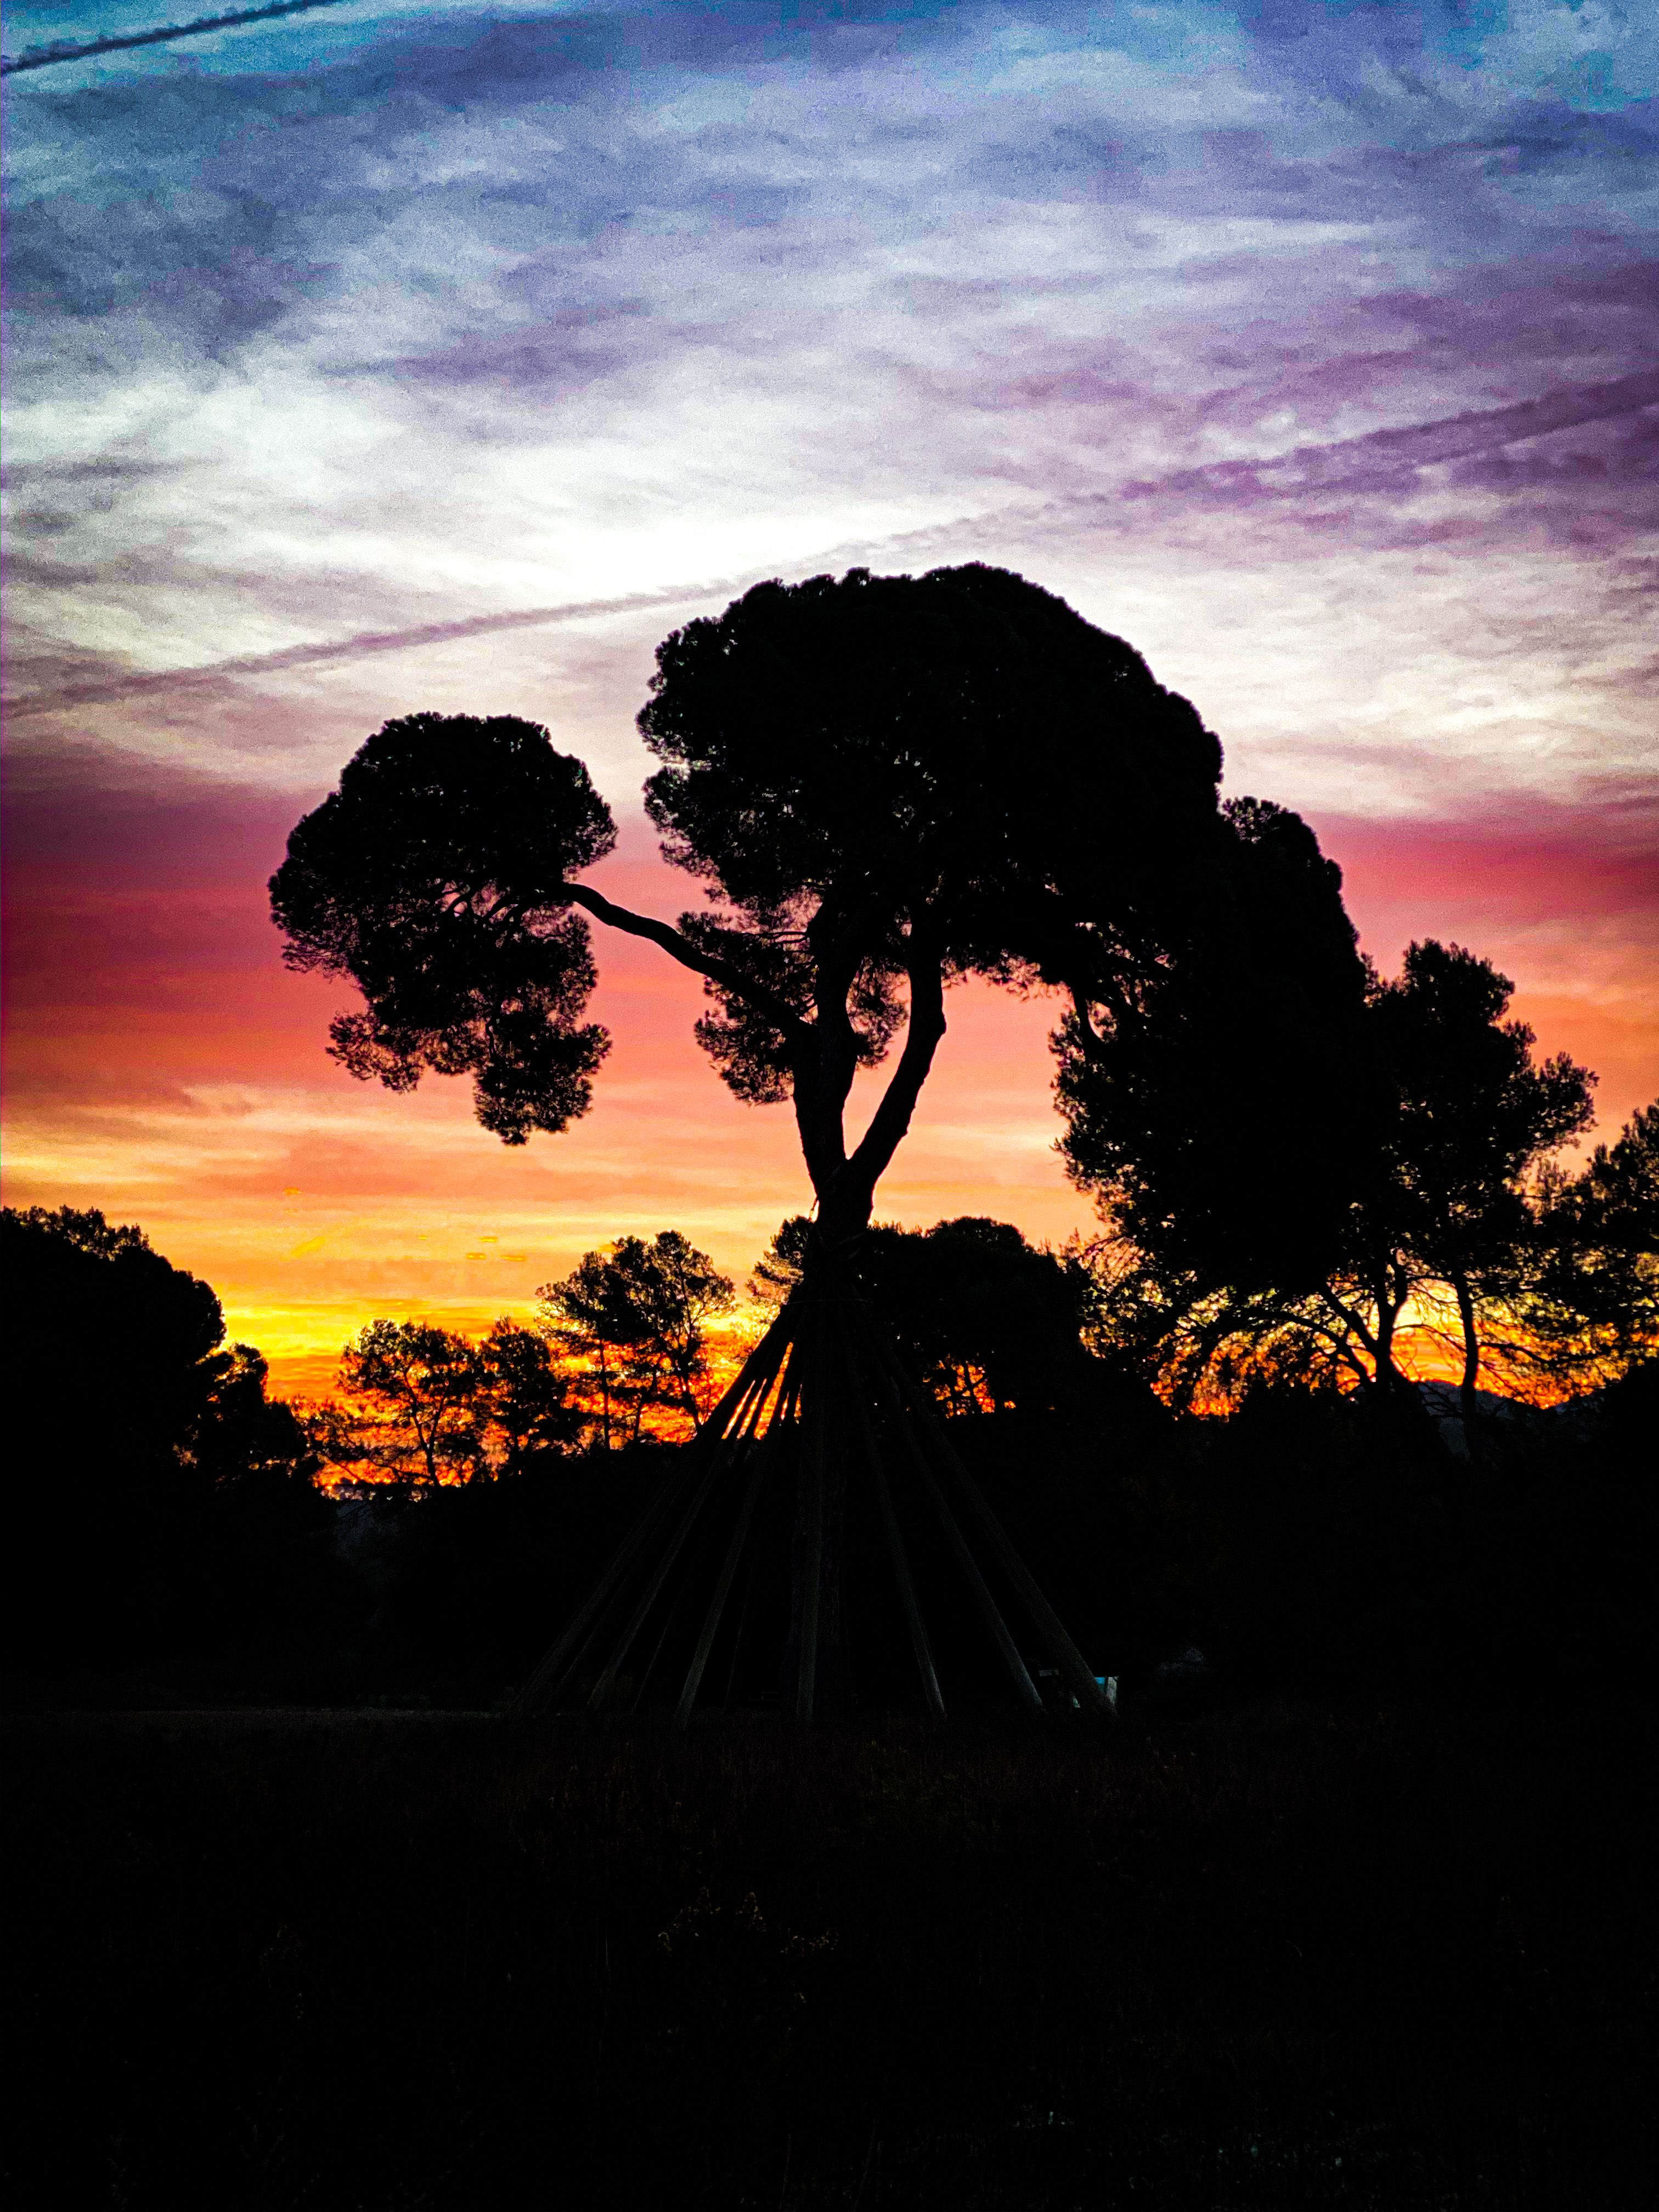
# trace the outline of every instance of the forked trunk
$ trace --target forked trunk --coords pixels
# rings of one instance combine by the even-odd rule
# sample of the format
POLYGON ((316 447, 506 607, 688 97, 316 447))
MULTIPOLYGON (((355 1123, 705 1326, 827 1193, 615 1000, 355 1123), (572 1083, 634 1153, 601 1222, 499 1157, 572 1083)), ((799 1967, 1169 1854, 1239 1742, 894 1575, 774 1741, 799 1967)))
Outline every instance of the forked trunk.
POLYGON ((1384 1277, 1376 1286, 1375 1295, 1377 1317, 1375 1340, 1376 1379, 1386 1401, 1397 1403, 1407 1386, 1395 1360, 1395 1326, 1405 1300, 1391 1297, 1391 1286, 1384 1277))

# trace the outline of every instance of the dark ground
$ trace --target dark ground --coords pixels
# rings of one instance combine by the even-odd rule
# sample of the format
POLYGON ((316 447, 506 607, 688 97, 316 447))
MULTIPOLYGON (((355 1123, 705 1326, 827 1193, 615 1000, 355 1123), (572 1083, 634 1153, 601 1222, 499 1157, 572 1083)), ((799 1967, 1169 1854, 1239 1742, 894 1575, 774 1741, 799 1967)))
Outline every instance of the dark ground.
POLYGON ((710 1720, 689 1735, 555 1723, 524 1735, 483 1715, 33 1711, 7 1723, 13 2112, 3 2155, 8 2204, 33 2208, 455 2207, 1072 2208, 1632 2208, 1654 2201, 1654 1726, 1639 1708, 1442 1711, 1263 1703, 1204 1713, 1146 1696, 1108 1741, 1079 1724, 877 1725, 802 1736, 765 1724, 710 1720))

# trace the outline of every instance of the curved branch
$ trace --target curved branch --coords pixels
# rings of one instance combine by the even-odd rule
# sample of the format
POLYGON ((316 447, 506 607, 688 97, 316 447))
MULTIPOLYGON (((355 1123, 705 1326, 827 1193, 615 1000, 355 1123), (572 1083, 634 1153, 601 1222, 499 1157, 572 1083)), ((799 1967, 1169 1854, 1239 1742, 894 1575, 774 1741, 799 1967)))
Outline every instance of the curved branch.
POLYGON ((1375 1361, 1379 1356, 1378 1340, 1357 1310, 1352 1310, 1327 1286, 1322 1288, 1319 1294, 1326 1304, 1334 1311, 1350 1332, 1358 1337, 1375 1361))
POLYGON ((906 965, 910 984, 910 1010, 904 1045, 896 1066, 862 1139, 847 1164, 860 1194, 870 1196, 908 1128, 912 1114, 946 1025, 943 1003, 943 963, 935 949, 917 945, 913 939, 906 965))
POLYGON ((567 881, 557 885, 554 896, 562 902, 577 905, 608 926, 654 943, 682 965, 715 984, 723 991, 755 1008, 781 1031, 792 1053, 809 1046, 814 1036, 812 1026, 785 1001, 744 975, 741 970, 717 956, 702 953, 671 925, 621 907, 587 885, 567 881))

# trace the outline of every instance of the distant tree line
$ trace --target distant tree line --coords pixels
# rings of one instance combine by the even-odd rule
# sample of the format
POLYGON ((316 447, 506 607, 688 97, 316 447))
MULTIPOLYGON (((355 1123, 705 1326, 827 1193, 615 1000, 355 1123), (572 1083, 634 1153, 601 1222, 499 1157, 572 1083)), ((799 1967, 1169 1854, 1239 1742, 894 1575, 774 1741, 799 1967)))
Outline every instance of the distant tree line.
MULTIPOLYGON (((709 1326, 738 1308, 735 1284, 678 1231, 630 1237, 586 1255, 569 1274, 541 1287, 533 1327, 501 1317, 480 1342, 428 1323, 374 1320, 343 1349, 337 1397, 307 1413, 306 1431, 321 1462, 346 1477, 420 1487, 520 1478, 558 1459, 694 1437, 719 1386, 709 1326)), ((1031 1245, 1012 1224, 967 1217, 919 1231, 878 1224, 866 1236, 856 1266, 863 1289, 887 1318, 915 1371, 929 1383, 948 1416, 1055 1407, 1098 1366, 1098 1285, 1084 1246, 1058 1253, 1031 1245)), ((763 1311, 776 1310, 799 1280, 811 1223, 799 1215, 784 1222, 750 1278, 749 1292, 763 1311)))
MULTIPOLYGON (((1365 1012, 1395 1101, 1346 1214, 1342 1265, 1316 1283, 1293 1274, 1283 1238, 1255 1253, 1206 1212, 1206 1164, 1188 1149, 1202 1100, 1160 1148, 1125 1131, 1168 1104, 1168 1051, 1124 1024, 1100 1053, 1066 1145, 1073 1173, 1103 1196, 1106 1235, 1053 1251, 979 1217, 866 1231, 855 1272, 1012 1529, 1096 1640, 1126 1667, 1195 1637, 1261 1673, 1322 1680, 1455 1641, 1498 1602, 1551 1607, 1583 1664, 1599 1620, 1614 1643, 1632 1632, 1633 1594, 1607 1595, 1652 1519, 1638 1476, 1659 1370, 1659 1104, 1571 1169, 1558 1156, 1588 1119, 1589 1077, 1563 1057, 1539 1063, 1501 975, 1466 951, 1413 945, 1399 980, 1369 979, 1365 1012), (1465 1419, 1448 1427, 1407 1379, 1426 1340, 1449 1358, 1465 1419), (1508 1415, 1481 1376, 1516 1399, 1567 1401, 1559 1413, 1508 1415)), ((374 1320, 344 1348, 336 1395, 300 1409, 271 1397, 259 1352, 230 1342, 211 1287, 155 1253, 141 1229, 70 1207, 5 1211, 0 1224, 14 1382, 6 1634, 13 1664, 52 1674, 263 1653, 262 1664, 501 1682, 527 1660, 644 1498, 664 1451, 696 1433, 718 1388, 716 1323, 743 1330, 736 1285, 678 1231, 622 1238, 543 1286, 530 1322, 502 1318, 479 1340, 421 1321, 374 1320)), ((800 1278, 811 1222, 782 1222, 747 1285, 758 1309, 776 1308, 800 1278)))
MULTIPOLYGON (((1514 1395, 1547 1401, 1606 1387, 1659 1356, 1659 1103, 1571 1172, 1557 1156, 1589 1123, 1593 1077, 1563 1054, 1538 1063, 1530 1030, 1507 1017, 1511 986, 1487 961, 1431 940, 1409 946, 1399 979, 1366 975, 1366 1038, 1387 1080, 1388 1116, 1364 1129, 1334 1263, 1316 1279, 1294 1269, 1281 1227, 1298 1202, 1280 1190, 1217 1206, 1214 1159, 1197 1140, 1214 1101, 1173 1095, 1188 1067, 1178 1021, 1121 1022, 1083 1048, 1073 1024, 1062 1032, 1061 1084, 1076 1092, 1064 1148, 1073 1177, 1099 1198, 1107 1233, 1057 1251, 1032 1245, 1011 1224, 969 1216, 919 1231, 875 1224, 857 1249, 857 1279, 948 1416, 1053 1413, 1099 1390, 1106 1376, 1132 1376, 1175 1409, 1224 1410, 1259 1387, 1407 1394, 1401 1334, 1451 1357, 1466 1424, 1478 1422, 1483 1374, 1514 1395)), ((214 1291, 153 1250, 143 1231, 88 1209, 4 1211, 3 1237, 23 1465, 49 1467, 89 1524, 120 1525, 136 1504, 233 1488, 270 1494, 309 1487, 321 1471, 415 1490, 525 1478, 555 1462, 695 1436, 717 1387, 711 1327, 737 1311, 735 1284, 678 1231, 623 1237, 540 1289, 532 1322, 502 1316, 480 1341, 424 1321, 373 1320, 343 1349, 335 1397, 300 1411, 267 1395, 265 1361, 253 1346, 228 1343, 214 1291)), ((800 1215, 782 1223, 747 1285, 760 1309, 775 1310, 800 1279, 812 1224, 800 1215)))

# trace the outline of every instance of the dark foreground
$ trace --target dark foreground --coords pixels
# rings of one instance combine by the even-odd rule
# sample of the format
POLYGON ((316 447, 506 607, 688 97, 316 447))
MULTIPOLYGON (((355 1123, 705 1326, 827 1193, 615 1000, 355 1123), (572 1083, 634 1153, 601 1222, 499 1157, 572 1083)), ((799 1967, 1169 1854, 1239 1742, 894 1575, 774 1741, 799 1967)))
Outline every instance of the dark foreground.
POLYGON ((356 1714, 33 1715, 10 1723, 9 1936, 16 2026, 3 2184, 13 2207, 1365 2207, 1635 2206, 1653 2201, 1655 2002, 1650 1724, 1602 1713, 1337 1715, 1278 1706, 1230 1715, 1143 1711, 1107 1742, 1081 1729, 868 1729, 800 1739, 768 1726, 714 1723, 684 1738, 557 1725, 523 1736, 486 1717, 356 1714))

